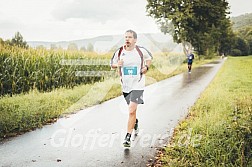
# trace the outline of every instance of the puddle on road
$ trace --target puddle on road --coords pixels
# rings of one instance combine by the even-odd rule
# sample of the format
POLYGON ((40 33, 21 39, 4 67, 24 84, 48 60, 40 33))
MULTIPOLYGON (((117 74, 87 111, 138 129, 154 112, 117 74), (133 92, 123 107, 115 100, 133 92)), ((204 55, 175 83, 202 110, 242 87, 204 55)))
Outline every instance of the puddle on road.
POLYGON ((184 73, 183 78, 182 88, 192 83, 200 78, 209 71, 212 67, 210 66, 200 66, 202 67, 195 68, 193 69, 192 67, 192 73, 184 73))

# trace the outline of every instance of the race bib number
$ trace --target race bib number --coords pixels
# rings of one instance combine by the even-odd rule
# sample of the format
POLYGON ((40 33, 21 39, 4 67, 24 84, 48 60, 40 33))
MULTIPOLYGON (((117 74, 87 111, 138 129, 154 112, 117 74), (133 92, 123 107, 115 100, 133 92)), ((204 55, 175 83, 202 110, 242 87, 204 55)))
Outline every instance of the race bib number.
POLYGON ((124 75, 137 75, 137 67, 124 67, 123 69, 124 75))

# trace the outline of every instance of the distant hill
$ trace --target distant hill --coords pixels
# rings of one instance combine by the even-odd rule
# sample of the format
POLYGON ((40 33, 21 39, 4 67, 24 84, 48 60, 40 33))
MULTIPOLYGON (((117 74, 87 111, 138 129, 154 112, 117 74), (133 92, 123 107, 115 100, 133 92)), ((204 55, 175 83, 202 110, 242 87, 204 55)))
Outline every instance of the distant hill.
MULTIPOLYGON (((97 52, 105 52, 109 51, 113 48, 119 48, 122 44, 123 46, 124 40, 123 35, 107 35, 105 36, 100 36, 93 38, 84 39, 69 41, 52 42, 40 41, 29 41, 27 42, 29 46, 35 48, 38 46, 42 45, 47 48, 51 48, 51 45, 56 45, 54 46, 60 47, 64 49, 67 49, 69 44, 74 43, 78 46, 78 50, 79 49, 83 46, 87 48, 88 44, 92 44, 94 46, 94 50, 97 52)), ((137 44, 141 46, 143 46, 147 48, 152 52, 165 50, 168 51, 181 52, 182 50, 178 44, 174 43, 172 37, 169 35, 165 35, 161 33, 148 33, 144 34, 138 34, 138 40, 137 44)))
POLYGON ((233 22, 233 28, 235 31, 242 28, 250 26, 252 26, 252 13, 248 13, 250 14, 246 14, 235 17, 231 17, 231 21, 233 22))

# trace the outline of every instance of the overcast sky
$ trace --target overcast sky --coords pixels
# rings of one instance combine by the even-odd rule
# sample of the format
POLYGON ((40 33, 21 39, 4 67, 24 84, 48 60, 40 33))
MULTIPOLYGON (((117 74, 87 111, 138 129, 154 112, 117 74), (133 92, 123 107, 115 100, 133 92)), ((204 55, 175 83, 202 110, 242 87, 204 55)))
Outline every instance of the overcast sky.
MULTIPOLYGON (((151 33, 160 32, 153 18, 147 16, 145 7, 147 3, 146 0, 107 0, 109 1, 101 0, 0 0, 0 38, 3 38, 4 40, 12 38, 17 31, 20 32, 26 41, 66 41, 94 37, 102 35, 123 34, 128 29, 132 29, 139 33, 151 33)), ((231 16, 236 16, 247 13, 252 13, 252 0, 228 0, 230 4, 232 13, 231 16)))

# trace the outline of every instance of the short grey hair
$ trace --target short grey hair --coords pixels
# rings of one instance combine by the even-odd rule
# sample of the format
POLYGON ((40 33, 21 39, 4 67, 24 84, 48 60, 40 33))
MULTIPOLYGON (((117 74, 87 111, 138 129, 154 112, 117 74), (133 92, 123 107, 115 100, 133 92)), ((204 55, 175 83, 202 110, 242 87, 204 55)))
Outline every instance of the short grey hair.
POLYGON ((133 33, 134 40, 135 39, 137 39, 137 33, 135 31, 131 30, 128 30, 124 33, 130 32, 128 33, 133 33))

